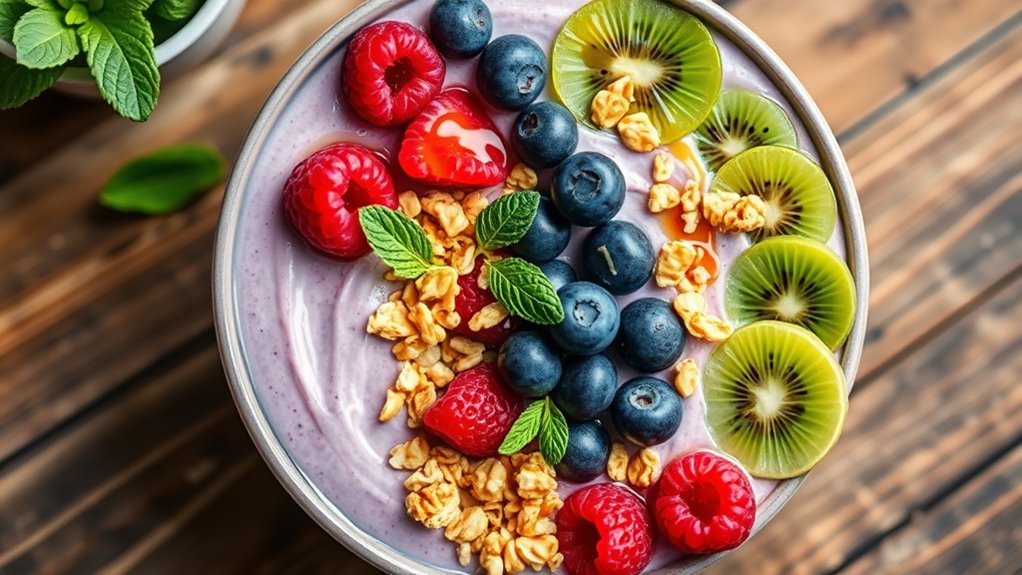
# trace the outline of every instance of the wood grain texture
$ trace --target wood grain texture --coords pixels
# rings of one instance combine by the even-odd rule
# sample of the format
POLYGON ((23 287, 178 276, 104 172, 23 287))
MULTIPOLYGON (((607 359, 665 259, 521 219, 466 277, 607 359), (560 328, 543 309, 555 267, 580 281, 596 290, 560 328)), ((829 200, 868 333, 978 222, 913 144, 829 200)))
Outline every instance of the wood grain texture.
POLYGON ((854 563, 844 572, 848 575, 881 575, 902 573, 929 574, 982 572, 992 574, 1015 575, 1020 567, 1018 549, 1022 548, 1022 530, 1019 525, 1022 514, 1022 446, 1018 446, 952 496, 931 508, 916 514, 902 532, 886 540, 875 550, 854 563))
POLYGON ((1020 12, 1019 4, 1000 0, 875 0, 821 3, 815 0, 745 0, 730 9, 780 55, 805 85, 828 119, 835 132, 841 132, 884 102, 913 87, 921 79, 1000 24, 1020 12))

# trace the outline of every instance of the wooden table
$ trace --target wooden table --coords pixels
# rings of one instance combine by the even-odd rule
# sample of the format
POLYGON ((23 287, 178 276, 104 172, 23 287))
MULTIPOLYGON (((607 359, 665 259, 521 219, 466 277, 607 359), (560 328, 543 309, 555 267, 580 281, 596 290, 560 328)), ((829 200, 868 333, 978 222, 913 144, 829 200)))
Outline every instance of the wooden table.
MULTIPOLYGON (((100 208, 94 199, 102 183, 128 156, 177 141, 206 141, 233 157, 268 91, 305 46, 355 4, 350 0, 250 0, 238 26, 213 61, 166 85, 151 121, 140 126, 113 116, 104 106, 49 94, 20 110, 0 113, 0 572, 279 573, 365 573, 370 571, 308 519, 266 469, 240 423, 223 379, 212 330, 209 280, 212 245, 222 188, 180 213, 160 218, 123 217, 100 208)), ((868 337, 844 437, 786 509, 756 538, 711 571, 715 573, 1018 573, 1022 565, 1022 127, 1022 6, 1015 0, 733 0, 726 5, 774 47, 807 85, 839 136, 857 183, 867 224, 873 277, 868 337)))

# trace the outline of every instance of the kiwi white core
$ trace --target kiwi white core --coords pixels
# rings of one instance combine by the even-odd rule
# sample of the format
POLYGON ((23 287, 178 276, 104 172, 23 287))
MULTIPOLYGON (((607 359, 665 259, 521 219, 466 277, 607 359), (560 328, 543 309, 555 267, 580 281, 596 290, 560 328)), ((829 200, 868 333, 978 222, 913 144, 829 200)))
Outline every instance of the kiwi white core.
POLYGON ((658 63, 654 61, 638 59, 625 56, 621 56, 614 59, 609 66, 609 70, 615 79, 628 75, 636 85, 642 87, 648 87, 656 85, 661 80, 664 75, 663 67, 658 63))
POLYGON ((753 411, 760 421, 768 421, 779 415, 785 402, 786 394, 786 389, 783 383, 772 378, 763 383, 761 386, 755 387, 750 390, 756 399, 753 411))
POLYGON ((772 308, 779 316, 787 321, 794 321, 800 318, 804 312, 807 306, 797 295, 787 292, 780 295, 773 303, 772 308))

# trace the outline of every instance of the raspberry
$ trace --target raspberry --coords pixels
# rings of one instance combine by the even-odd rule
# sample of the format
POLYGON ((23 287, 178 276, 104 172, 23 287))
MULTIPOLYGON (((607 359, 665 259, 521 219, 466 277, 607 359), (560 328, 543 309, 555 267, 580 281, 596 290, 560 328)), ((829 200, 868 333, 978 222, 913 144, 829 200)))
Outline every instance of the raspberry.
POLYGON ((345 259, 359 257, 371 250, 357 218, 357 208, 377 204, 392 208, 397 208, 397 198, 391 178, 385 165, 377 154, 358 144, 336 143, 325 147, 309 156, 294 168, 284 187, 283 198, 286 217, 292 226, 315 248, 329 255, 345 259))
POLYGON ((466 455, 481 457, 497 456, 499 447, 509 430, 523 410, 523 400, 508 389, 500 380, 496 366, 490 362, 485 362, 456 376, 449 385, 446 393, 429 408, 424 415, 423 422, 429 430, 466 455))
POLYGON ((507 155, 504 143, 494 124, 484 111, 480 103, 463 88, 446 89, 424 109, 407 128, 398 155, 399 162, 404 171, 412 178, 431 185, 445 187, 468 187, 477 188, 503 183, 507 175, 507 155))
POLYGON ((654 534, 646 508, 637 495, 621 485, 605 483, 585 487, 575 492, 566 499, 556 518, 559 547, 564 557, 564 566, 571 575, 635 575, 641 572, 652 558, 654 547, 654 534))
POLYGON ((659 481, 647 495, 660 529, 674 546, 685 553, 708 554, 737 547, 748 538, 755 520, 756 510, 755 498, 750 482, 745 473, 729 460, 708 451, 697 451, 674 460, 666 466, 659 481))
POLYGON ((392 21, 385 21, 365 27, 356 33, 350 42, 342 64, 342 88, 350 105, 366 121, 379 126, 388 126, 402 123, 411 119, 441 91, 446 71, 444 60, 423 32, 408 23, 392 21))
POLYGON ((462 321, 452 330, 455 334, 484 344, 490 347, 500 347, 517 325, 517 318, 510 316, 498 325, 478 331, 471 330, 469 326, 469 320, 480 310, 487 305, 497 301, 491 291, 479 287, 478 280, 482 265, 482 259, 478 259, 472 273, 459 277, 458 284, 461 290, 455 300, 455 309, 462 321))

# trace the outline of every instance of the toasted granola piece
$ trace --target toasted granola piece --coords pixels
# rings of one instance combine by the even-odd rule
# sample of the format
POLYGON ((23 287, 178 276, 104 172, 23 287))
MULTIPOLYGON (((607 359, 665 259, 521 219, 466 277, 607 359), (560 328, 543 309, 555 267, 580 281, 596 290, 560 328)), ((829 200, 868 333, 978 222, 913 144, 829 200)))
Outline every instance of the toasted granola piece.
POLYGON ((398 201, 400 210, 409 218, 416 218, 422 211, 420 201, 418 195, 413 191, 408 190, 399 194, 398 201))
POLYGON ((645 112, 638 112, 626 116, 617 123, 617 128, 623 144, 631 150, 639 152, 650 152, 661 144, 659 133, 645 112))
POLYGON ((648 198, 648 209, 654 213, 659 213, 675 207, 681 203, 681 192, 671 184, 663 183, 656 183, 649 189, 648 198))
POLYGON ((388 421, 397 415, 405 403, 405 396, 393 389, 388 389, 386 393, 386 399, 379 415, 379 421, 384 422, 388 421))
POLYGON ((459 498, 457 487, 453 484, 443 481, 438 481, 419 490, 409 493, 405 501, 407 511, 410 517, 428 528, 434 529, 445 527, 460 517, 459 498))
POLYGON ((425 437, 421 436, 417 436, 409 441, 394 446, 390 451, 389 465, 396 469, 411 470, 415 470, 423 466, 429 458, 430 454, 430 447, 425 437))
POLYGON ((517 190, 535 190, 538 184, 538 176, 535 170, 523 163, 518 162, 511 170, 505 182, 506 189, 517 190))
POLYGON ((698 385, 699 373, 699 369, 695 361, 689 357, 681 361, 675 366, 676 372, 674 379, 674 386, 678 393, 683 397, 688 397, 693 394, 698 385))
POLYGON ((452 195, 446 192, 432 192, 420 200, 423 211, 434 217, 449 238, 456 236, 469 227, 470 222, 461 205, 452 195))
POLYGON ((417 334, 417 330, 409 318, 409 311, 403 302, 397 301, 387 301, 380 305, 368 320, 366 329, 368 333, 393 341, 417 334))
POLYGON ((642 449, 633 456, 628 464, 627 473, 628 483, 637 488, 646 488, 650 486, 659 478, 661 470, 661 463, 659 455, 651 448, 647 447, 642 449))
POLYGON ((675 168, 675 159, 671 154, 664 152, 659 152, 654 156, 652 173, 653 181, 657 183, 661 183, 668 182, 674 174, 675 168))
POLYGON ((606 90, 601 90, 596 95, 591 103, 590 116, 593 122, 598 126, 605 129, 613 128, 626 116, 631 104, 625 97, 606 90))
POLYGON ((625 482, 627 479, 627 469, 629 460, 629 456, 625 445, 620 442, 613 442, 607 466, 608 476, 614 481, 625 482))
POLYGON ((459 517, 448 525, 445 530, 444 536, 449 540, 459 543, 469 543, 485 534, 488 526, 488 521, 485 513, 481 507, 477 506, 473 506, 461 510, 459 517))
POLYGON ((762 227, 765 223, 765 214, 766 206, 762 198, 756 195, 748 195, 744 196, 731 192, 716 192, 703 195, 703 210, 702 215, 716 228, 723 233, 742 233, 754 231, 762 227))

